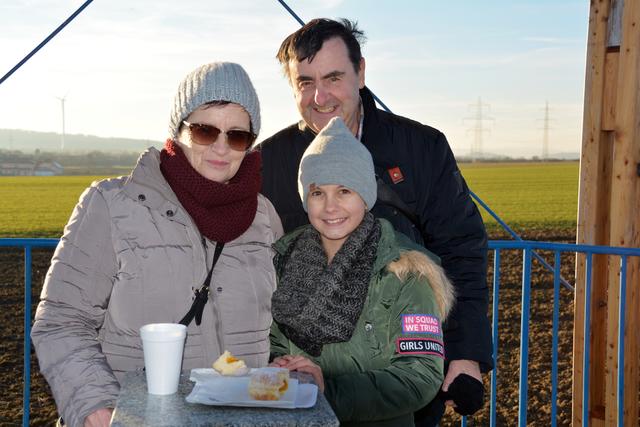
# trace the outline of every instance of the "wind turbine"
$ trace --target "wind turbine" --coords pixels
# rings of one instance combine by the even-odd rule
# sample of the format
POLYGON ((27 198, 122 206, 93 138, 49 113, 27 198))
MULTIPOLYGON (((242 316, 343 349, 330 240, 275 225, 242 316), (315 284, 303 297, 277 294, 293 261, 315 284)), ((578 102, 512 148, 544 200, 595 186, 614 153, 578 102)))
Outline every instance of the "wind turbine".
POLYGON ((62 125, 61 144, 61 152, 65 151, 64 150, 65 140, 65 101, 68 94, 68 90, 67 93, 62 97, 56 97, 61 103, 61 114, 62 125))

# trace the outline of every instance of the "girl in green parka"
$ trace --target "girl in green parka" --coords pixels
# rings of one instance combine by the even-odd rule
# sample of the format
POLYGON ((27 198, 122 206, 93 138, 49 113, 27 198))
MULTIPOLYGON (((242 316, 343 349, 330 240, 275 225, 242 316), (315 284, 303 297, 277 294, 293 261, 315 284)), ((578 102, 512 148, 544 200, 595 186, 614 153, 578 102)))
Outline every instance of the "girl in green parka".
POLYGON ((444 347, 442 337, 442 324, 451 308, 454 292, 442 269, 430 258, 434 256, 395 230, 388 221, 374 218, 369 209, 376 201, 376 180, 371 155, 339 118, 333 118, 317 136, 304 153, 299 170, 299 192, 311 223, 286 235, 275 244, 278 287, 272 298, 273 323, 271 338, 271 349, 274 365, 311 374, 331 405, 343 426, 414 426, 413 412, 425 406, 437 393, 443 380, 444 347))

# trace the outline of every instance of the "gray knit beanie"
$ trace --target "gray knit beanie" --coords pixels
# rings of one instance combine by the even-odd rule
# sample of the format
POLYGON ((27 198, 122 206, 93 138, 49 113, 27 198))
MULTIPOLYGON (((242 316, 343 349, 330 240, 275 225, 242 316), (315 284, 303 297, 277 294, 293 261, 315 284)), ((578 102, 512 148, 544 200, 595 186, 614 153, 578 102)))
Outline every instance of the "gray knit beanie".
POLYGON ((175 96, 169 122, 169 136, 176 140, 181 123, 196 109, 207 102, 216 101, 227 101, 238 104, 246 110, 250 117, 253 133, 258 134, 260 130, 260 109, 258 97, 249 77, 243 68, 236 63, 224 62, 217 62, 204 65, 199 67, 187 75, 181 83, 175 96))
POLYGON ((307 211, 307 199, 311 183, 319 186, 328 184, 341 185, 357 192, 365 202, 369 210, 374 206, 377 196, 377 187, 373 162, 371 155, 361 142, 356 139, 340 117, 334 117, 317 135, 304 152, 299 168, 298 177, 298 189, 305 211, 307 211))

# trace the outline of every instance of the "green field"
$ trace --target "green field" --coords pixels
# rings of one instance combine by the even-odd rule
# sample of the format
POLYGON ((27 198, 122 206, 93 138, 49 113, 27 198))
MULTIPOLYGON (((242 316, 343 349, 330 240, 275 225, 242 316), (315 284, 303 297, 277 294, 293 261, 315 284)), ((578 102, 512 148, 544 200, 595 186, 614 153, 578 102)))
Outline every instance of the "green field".
POLYGON ((0 177, 0 199, 3 203, 0 207, 0 237, 60 237, 71 212, 83 190, 99 177, 77 176, 59 176, 57 177, 0 177))
MULTIPOLYGON (((578 162, 561 162, 557 163, 517 163, 499 164, 477 163, 459 165, 471 189, 510 225, 521 230, 526 227, 574 227, 576 222, 578 175, 578 162)), ((93 181, 103 177, 87 176, 64 176, 60 177, 0 177, 0 237, 59 237, 80 194, 93 181)), ((481 209, 489 229, 495 228, 495 221, 481 209)))
MULTIPOLYGON (((471 190, 487 204, 496 213, 511 226, 522 229, 529 227, 541 228, 548 227, 575 227, 577 220, 578 186, 579 176, 579 162, 536 163, 481 163, 461 164, 460 168, 471 190)), ((497 225, 487 212, 481 209, 484 220, 489 229, 497 225)))

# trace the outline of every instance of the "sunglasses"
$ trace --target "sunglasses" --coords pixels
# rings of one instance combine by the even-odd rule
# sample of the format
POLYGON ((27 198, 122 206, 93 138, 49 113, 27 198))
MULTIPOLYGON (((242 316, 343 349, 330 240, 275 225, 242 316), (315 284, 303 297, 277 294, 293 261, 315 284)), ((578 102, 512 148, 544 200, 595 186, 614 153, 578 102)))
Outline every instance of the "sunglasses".
POLYGON ((256 135, 251 132, 243 130, 229 130, 225 132, 214 126, 205 124, 183 122, 188 128, 191 136, 191 140, 196 144, 201 145, 210 145, 216 142, 221 133, 225 133, 228 145, 232 150, 239 151, 247 151, 256 139, 256 135))

